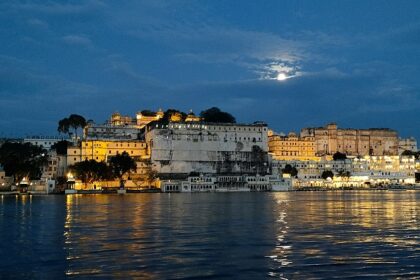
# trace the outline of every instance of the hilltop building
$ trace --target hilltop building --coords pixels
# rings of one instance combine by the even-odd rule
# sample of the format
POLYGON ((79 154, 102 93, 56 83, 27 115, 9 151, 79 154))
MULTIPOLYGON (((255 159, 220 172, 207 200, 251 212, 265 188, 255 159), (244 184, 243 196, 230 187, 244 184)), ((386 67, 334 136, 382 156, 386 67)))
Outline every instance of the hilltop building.
POLYGON ((339 152, 343 153, 349 156, 361 156, 370 155, 374 156, 393 155, 398 155, 398 136, 395 130, 384 128, 358 129, 339 129, 335 123, 331 123, 324 127, 310 128, 303 128, 301 131, 301 137, 313 137, 315 140, 315 152, 317 156, 333 155, 334 153, 339 152))
POLYGON ((50 150, 53 145, 60 141, 65 140, 69 140, 66 138, 55 136, 46 137, 42 136, 34 136, 32 137, 24 138, 23 142, 26 143, 30 143, 34 145, 39 146, 47 150, 50 150))
POLYGON ((144 111, 136 113, 136 123, 139 128, 143 128, 144 127, 148 124, 154 121, 157 121, 163 118, 164 117, 164 113, 160 108, 159 111, 155 113, 155 112, 144 111))
POLYGON ((417 152, 418 150, 417 146, 417 142, 415 138, 413 137, 409 137, 411 138, 399 138, 398 153, 401 155, 404 151, 417 152))
POLYGON ((287 135, 278 135, 270 131, 268 138, 268 147, 273 159, 278 160, 320 160, 315 154, 315 140, 313 136, 300 137, 295 133, 292 132, 287 135))
POLYGON ((171 122, 167 125, 161 125, 157 124, 149 128, 146 134, 146 140, 150 149, 152 168, 162 176, 166 176, 169 178, 179 176, 186 176, 192 172, 210 174, 243 174, 241 173, 254 174, 258 173, 265 174, 268 172, 268 144, 267 125, 263 123, 247 124, 213 123, 189 122, 171 122))
POLYGON ((108 123, 111 125, 116 126, 121 126, 132 125, 133 123, 133 118, 129 116, 124 116, 117 112, 116 112, 112 114, 110 119, 108 123))

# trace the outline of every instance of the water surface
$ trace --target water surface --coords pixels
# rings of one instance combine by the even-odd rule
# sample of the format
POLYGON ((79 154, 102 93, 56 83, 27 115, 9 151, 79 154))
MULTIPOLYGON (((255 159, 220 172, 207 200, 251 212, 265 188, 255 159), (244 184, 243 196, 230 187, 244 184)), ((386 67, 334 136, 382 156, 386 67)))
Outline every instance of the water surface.
POLYGON ((405 191, 339 192, 240 193, 163 194, 97 195, 41 196, 0 196, 0 279, 58 279, 62 278, 79 279, 199 279, 332 279, 336 278, 361 279, 420 279, 420 192, 405 191))

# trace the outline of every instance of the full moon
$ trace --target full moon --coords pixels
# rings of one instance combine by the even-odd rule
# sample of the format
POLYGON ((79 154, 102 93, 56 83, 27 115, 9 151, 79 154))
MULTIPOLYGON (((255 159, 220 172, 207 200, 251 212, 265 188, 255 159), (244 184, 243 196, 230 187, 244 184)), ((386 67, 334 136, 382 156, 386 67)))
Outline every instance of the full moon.
POLYGON ((279 81, 283 81, 287 79, 287 77, 285 73, 279 73, 277 76, 277 80, 279 81))

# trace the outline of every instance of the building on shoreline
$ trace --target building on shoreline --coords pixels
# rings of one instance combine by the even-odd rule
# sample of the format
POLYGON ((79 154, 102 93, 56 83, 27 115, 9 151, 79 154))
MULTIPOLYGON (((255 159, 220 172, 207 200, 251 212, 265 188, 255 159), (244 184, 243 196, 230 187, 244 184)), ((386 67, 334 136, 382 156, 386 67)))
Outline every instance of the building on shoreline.
POLYGON ((313 137, 315 141, 315 152, 317 156, 332 155, 337 152, 343 153, 349 156, 363 156, 370 155, 375 156, 394 155, 398 155, 398 149, 399 143, 397 131, 386 128, 356 129, 339 129, 335 123, 331 123, 323 127, 303 128, 301 131, 301 137, 313 137))
POLYGON ((344 185, 349 187, 353 184, 354 187, 395 184, 415 184, 416 162, 414 156, 365 156, 363 157, 354 157, 343 160, 327 160, 325 157, 318 161, 303 161, 299 160, 279 161, 273 160, 272 165, 273 174, 281 174, 287 165, 297 168, 298 173, 294 181, 295 186, 327 186, 331 187, 344 185), (329 180, 325 180, 322 176, 324 171, 331 171, 334 176, 329 180))
POLYGON ((240 173, 259 174, 264 174, 268 173, 268 129, 266 123, 244 124, 218 123, 188 122, 170 122, 168 125, 158 124, 149 128, 146 134, 146 140, 150 148, 151 158, 153 169, 162 176, 170 177, 177 176, 188 176, 191 172, 215 174, 240 173))

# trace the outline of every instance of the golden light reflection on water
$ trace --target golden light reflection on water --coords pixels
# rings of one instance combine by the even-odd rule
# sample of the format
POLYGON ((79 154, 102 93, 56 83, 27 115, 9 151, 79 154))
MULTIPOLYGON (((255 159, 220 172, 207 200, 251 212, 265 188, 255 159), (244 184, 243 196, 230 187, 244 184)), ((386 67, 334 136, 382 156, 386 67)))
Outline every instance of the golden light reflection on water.
MULTIPOLYGON (((420 211, 419 192, 384 191, 372 192, 361 191, 353 192, 314 192, 279 194, 275 194, 276 206, 275 212, 277 219, 277 243, 271 254, 270 258, 278 264, 277 268, 270 272, 274 276, 288 278, 282 271, 291 266, 297 268, 332 263, 348 265, 354 263, 359 263, 367 266, 375 264, 390 265, 397 263, 392 256, 395 252, 403 252, 412 251, 415 257, 419 257, 420 253, 419 242, 419 215, 420 211)), ((294 274, 292 278, 299 274, 294 274)))
POLYGON ((139 269, 129 270, 119 269, 132 261, 133 256, 137 256, 143 251, 144 243, 138 241, 144 237, 144 215, 142 212, 149 199, 148 195, 140 196, 86 195, 68 195, 66 198, 66 217, 64 234, 67 254, 67 259, 70 265, 65 274, 69 276, 78 275, 104 275, 110 272, 114 278, 138 277, 145 279, 153 279, 152 275, 144 272, 139 269), (95 254, 99 254, 110 258, 114 258, 115 262, 111 265, 97 265, 89 259, 95 254), (131 211, 125 211, 126 208, 131 211), (127 203, 127 207, 123 206, 127 203), (133 208, 133 204, 137 204, 133 208))

